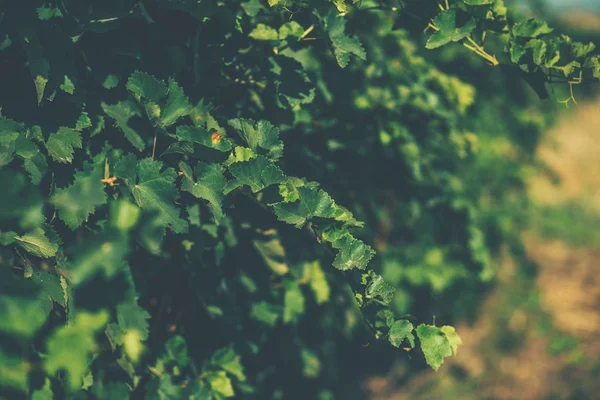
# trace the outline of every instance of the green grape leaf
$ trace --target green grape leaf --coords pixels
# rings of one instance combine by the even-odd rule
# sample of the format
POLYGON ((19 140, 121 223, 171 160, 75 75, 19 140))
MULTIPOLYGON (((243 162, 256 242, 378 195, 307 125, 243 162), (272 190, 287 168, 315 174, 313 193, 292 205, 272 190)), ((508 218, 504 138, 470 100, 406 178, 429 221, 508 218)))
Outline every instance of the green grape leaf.
POLYGON ((155 103, 157 103, 167 95, 168 88, 164 81, 158 80, 153 76, 143 72, 135 71, 129 78, 126 84, 126 88, 133 93, 140 97, 145 98, 155 103))
MULTIPOLYGON (((545 61, 547 49, 547 45, 545 41, 537 39, 533 39, 526 43, 525 48, 532 50, 533 62, 537 65, 543 65, 545 61)), ((518 60, 517 60, 513 62, 518 62, 518 60)))
POLYGON ((596 45, 592 42, 585 44, 581 42, 573 42, 571 45, 571 52, 573 56, 577 58, 589 56, 596 48, 596 45))
POLYGON ((95 346, 95 342, 94 337, 96 332, 104 328, 108 321, 109 317, 107 312, 103 311, 94 314, 83 312, 79 312, 76 316, 72 324, 58 328, 46 342, 47 355, 44 361, 44 367, 47 373, 53 375, 59 371, 64 369, 67 373, 68 390, 73 391, 78 389, 82 386, 84 374, 88 371, 89 357, 95 346))
POLYGON ((436 16, 433 22, 437 29, 430 37, 426 44, 426 49, 434 49, 451 42, 456 42, 466 37, 475 27, 475 22, 473 18, 469 17, 461 24, 457 23, 457 9, 443 10, 436 16))
POLYGON ((549 27, 546 22, 539 22, 534 18, 530 18, 519 22, 514 25, 512 29, 512 33, 515 37, 532 38, 536 38, 542 35, 551 33, 553 29, 549 27))
POLYGON ((148 218, 143 218, 141 225, 141 230, 139 238, 139 242, 146 250, 155 255, 160 255, 162 250, 162 245, 163 239, 166 233, 166 228, 159 215, 148 218))
POLYGON ((35 335, 39 328, 45 323, 49 313, 52 309, 52 302, 58 293, 57 286, 58 278, 54 275, 36 270, 30 272, 30 278, 15 275, 9 267, 0 268, 0 312, 2 316, 0 320, 0 332, 11 335, 29 338, 35 335))
POLYGON ((128 301, 117 305, 117 317, 118 325, 122 332, 124 334, 132 330, 136 331, 141 340, 146 340, 149 335, 149 326, 148 319, 150 318, 150 314, 144 309, 137 304, 137 301, 128 301))
POLYGON ((159 220, 165 227, 168 226, 176 233, 183 233, 188 231, 188 223, 180 217, 179 209, 175 206, 175 202, 179 197, 179 193, 176 187, 175 182, 177 174, 173 169, 169 168, 162 170, 163 163, 150 158, 146 158, 138 162, 135 156, 129 155, 124 157, 115 165, 114 172, 115 176, 123 179, 131 192, 138 206, 143 209, 148 210, 157 211, 159 220))
POLYGON ((453 326, 444 326, 439 329, 443 332, 451 346, 453 355, 456 355, 457 353, 458 346, 462 344, 463 343, 461 339, 453 326))
POLYGON ((304 347, 300 351, 300 355, 302 362, 302 375, 309 378, 318 378, 320 374, 322 367, 321 362, 317 354, 309 349, 304 347))
POLYGON ((348 10, 348 8, 346 4, 346 0, 333 0, 333 2, 337 9, 340 13, 346 13, 348 10))
MULTIPOLYGON (((173 383, 173 377, 170 375, 166 375, 159 378, 150 380, 146 387, 146 395, 145 400, 176 400, 182 398, 182 389, 180 385, 173 383)), ((212 396, 206 400, 213 400, 212 396)), ((202 397, 201 400, 205 400, 202 397)))
POLYGON ((46 158, 40 151, 37 145, 24 134, 21 133, 15 143, 15 154, 23 160, 24 169, 28 172, 31 182, 35 185, 40 183, 47 170, 48 166, 46 158))
POLYGON ((369 299, 375 299, 378 297, 385 305, 389 305, 392 300, 394 295, 395 287, 386 282, 381 276, 371 271, 369 274, 370 280, 365 290, 365 297, 369 299))
POLYGON ((304 33, 304 29, 298 22, 294 21, 290 21, 282 25, 279 29, 278 35, 280 40, 286 39, 289 36, 299 38, 297 39, 301 38, 304 33))
POLYGON ((281 202, 273 205, 273 209, 276 216, 281 221, 301 227, 308 221, 315 217, 332 219, 336 221, 345 222, 351 225, 361 226, 348 210, 337 205, 329 195, 324 191, 312 186, 301 186, 296 188, 298 200, 294 202, 281 202))
POLYGON ((179 167, 183 174, 181 189, 190 193, 195 197, 209 201, 211 211, 212 211, 217 221, 223 217, 222 204, 224 189, 226 185, 226 180, 223 174, 223 168, 217 164, 206 164, 199 162, 196 166, 193 174, 191 167, 184 162, 180 162, 179 167), (194 174, 197 179, 194 179, 194 174))
POLYGON ((281 307, 277 305, 274 305, 264 300, 253 304, 252 305, 250 313, 250 318, 263 323, 270 327, 274 327, 276 324, 282 312, 281 307))
POLYGON ((217 372, 210 372, 206 373, 205 378, 209 384, 211 389, 216 393, 226 398, 234 397, 235 393, 230 379, 227 376, 225 371, 219 371, 217 372))
POLYGON ((43 308, 47 314, 51 312, 53 308, 53 303, 55 302, 59 304, 63 307, 67 306, 64 295, 64 290, 61 285, 59 277, 55 274, 38 269, 34 269, 30 278, 29 278, 39 289, 39 298, 44 304, 43 308))
POLYGON ((176 135, 178 140, 188 142, 196 143, 206 147, 212 148, 219 151, 224 152, 231 150, 232 146, 232 142, 225 137, 221 136, 219 132, 211 133, 200 127, 184 126, 178 126, 176 129, 176 135))
POLYGON ((271 161, 262 156, 259 156, 244 162, 237 162, 230 165, 229 170, 235 179, 229 182, 225 189, 225 195, 239 187, 245 185, 249 186, 253 193, 258 192, 271 185, 284 182, 286 178, 282 171, 271 161))
POLYGON ((4 246, 7 246, 14 243, 15 242, 15 238, 18 234, 16 232, 12 231, 6 231, 8 232, 4 232, 0 233, 0 244, 4 246))
POLYGON ((277 275, 284 275, 290 271, 286 263, 285 256, 285 250, 278 238, 274 238, 266 241, 258 240, 254 240, 253 244, 256 249, 270 269, 277 275))
POLYGON ((51 155, 54 160, 60 163, 72 163, 75 148, 82 149, 82 142, 81 133, 73 129, 64 127, 60 127, 56 133, 52 133, 49 137, 46 146, 49 155, 51 155))
POLYGON ((211 364, 222 369, 236 377, 240 382, 244 382, 246 379, 243 366, 240 361, 240 356, 236 352, 232 346, 229 346, 215 351, 211 358, 211 364))
POLYGON ((43 5, 36 9, 37 14, 39 19, 42 20, 49 20, 53 18, 60 18, 64 16, 60 10, 60 9, 51 6, 44 3, 43 5))
POLYGON ((4 118, 0 118, 0 168, 9 164, 13 160, 16 147, 22 131, 24 129, 23 125, 9 119, 4 118))
POLYGON ((573 74, 576 70, 581 68, 581 64, 576 61, 572 61, 567 64, 562 66, 555 65, 551 67, 551 68, 559 71, 563 73, 564 76, 568 78, 569 76, 573 74))
POLYGON ((286 281, 284 284, 284 297, 283 320, 284 324, 296 323, 304 313, 305 309, 305 299, 300 287, 298 284, 292 281, 286 281))
POLYGON ((135 226, 139 220, 140 208, 127 201, 121 200, 119 201, 112 201, 110 204, 110 215, 111 225, 123 232, 127 232, 135 226))
POLYGON ((391 344, 396 347, 400 347, 406 339, 409 343, 412 349, 415 345, 415 340, 414 336, 412 332, 414 328, 413 324, 406 320, 396 320, 391 326, 389 330, 388 337, 391 344))
POLYGON ((57 210, 60 218, 70 229, 74 230, 88 220, 89 216, 95 212, 96 207, 106 203, 107 198, 104 189, 104 184, 100 181, 103 177, 103 163, 86 163, 83 170, 78 170, 75 174, 75 179, 72 185, 56 190, 50 201, 57 210))
POLYGON ((70 94, 74 94, 75 90, 75 85, 67 75, 64 75, 64 79, 63 83, 59 86, 60 89, 66 93, 70 94))
POLYGON ((110 278, 126 266, 125 259, 128 253, 129 249, 127 238, 120 232, 107 231, 100 234, 94 235, 79 245, 76 250, 76 256, 72 263, 67 263, 64 267, 68 271, 71 283, 75 286, 82 284, 99 272, 103 272, 105 276, 110 278))
POLYGON ((108 74, 104 80, 102 86, 106 89, 108 90, 113 89, 117 87, 119 83, 119 79, 118 75, 114 74, 108 74))
POLYGON ((128 141, 136 148, 140 151, 144 149, 145 145, 144 139, 132 128, 128 124, 129 120, 135 117, 140 117, 141 114, 135 103, 128 101, 120 101, 113 105, 109 105, 103 102, 101 104, 102 108, 106 115, 115 120, 115 124, 123 133, 128 141))
POLYGON ((38 227, 29 233, 14 238, 19 246, 34 256, 42 258, 47 258, 55 256, 61 243, 60 239, 51 226, 46 224, 42 227, 38 227))
POLYGON ((76 123, 75 131, 76 130, 81 131, 81 130, 92 127, 92 122, 87 112, 82 112, 76 123))
POLYGON ((43 208, 44 204, 39 191, 36 187, 29 184, 25 175, 18 171, 4 169, 0 169, 0 185, 3 189, 2 197, 0 195, 0 221, 16 221, 21 231, 27 231, 37 227, 43 224, 45 219, 43 212, 43 208))
POLYGON ((453 348, 449 341, 442 331, 439 328, 432 325, 420 324, 416 330, 421 344, 421 348, 425 357, 427 364, 437 371, 443 363, 444 358, 453 355, 453 348))
POLYGON ((182 89, 173 78, 170 78, 168 84, 168 92, 166 104, 161 115, 162 124, 165 126, 169 126, 175 123, 180 118, 189 115, 192 111, 192 107, 188 99, 185 95, 182 89))
POLYGON ((247 161, 258 156, 251 149, 244 147, 240 146, 236 146, 230 154, 228 158, 224 163, 224 165, 228 166, 236 162, 240 162, 247 161))
POLYGON ((283 155, 283 143, 279 138, 279 129, 272 125, 270 122, 262 120, 257 122, 247 119, 233 119, 228 121, 228 124, 235 129, 238 134, 248 145, 251 150, 258 154, 264 154, 275 161, 283 155))
POLYGON ((260 11, 265 10, 265 8, 260 0, 250 0, 248 1, 240 4, 248 16, 253 17, 257 16, 260 11))
POLYGON ((259 23, 249 34, 248 36, 254 39, 259 40, 278 40, 279 36, 277 30, 271 27, 261 23, 259 23))
POLYGON ((324 19, 325 27, 334 49, 334 55, 339 66, 343 68, 348 65, 351 54, 363 60, 366 60, 366 52, 362 44, 356 36, 348 36, 345 32, 346 21, 345 17, 338 14, 335 10, 331 10, 324 19))
POLYGON ((319 261, 315 259, 315 261, 309 264, 308 265, 310 269, 310 286, 314 294, 316 303, 320 305, 325 303, 329 301, 330 297, 330 287, 324 272, 323 271, 319 261))
POLYGON ((0 296, 0 311, 2 311, 2 320, 0 320, 0 331, 21 336, 27 338, 33 336, 45 322, 48 314, 43 307, 43 302, 37 298, 33 300, 21 297, 13 296, 3 296, 0 296))
POLYGON ((187 345, 185 339, 181 336, 177 335, 170 338, 165 344, 166 355, 168 359, 174 362, 179 366, 184 367, 188 365, 190 360, 188 354, 188 350, 187 345))
MULTIPOLYGON (((14 356, 7 354, 0 347, 0 387, 8 387, 16 390, 26 392, 28 385, 28 372, 25 364, 20 356, 14 356)), ((46 399, 53 399, 51 397, 46 399)), ((35 393, 33 398, 35 399, 35 393)))
POLYGON ((322 234, 323 240, 330 242, 333 248, 339 250, 333 262, 333 266, 340 270, 365 269, 371 259, 376 253, 371 247, 360 240, 353 237, 346 229, 332 228, 322 234))

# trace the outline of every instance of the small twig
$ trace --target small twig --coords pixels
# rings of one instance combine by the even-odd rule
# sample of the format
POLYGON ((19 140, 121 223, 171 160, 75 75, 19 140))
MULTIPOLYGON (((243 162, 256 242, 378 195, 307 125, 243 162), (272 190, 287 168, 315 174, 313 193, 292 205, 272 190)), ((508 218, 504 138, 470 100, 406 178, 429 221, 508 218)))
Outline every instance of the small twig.
POLYGON ((315 27, 314 24, 313 24, 303 32, 303 33, 300 37, 300 39, 303 39, 314 30, 315 27))
POLYGON ((153 146, 152 153, 152 157, 154 160, 156 147, 157 141, 157 133, 155 131, 153 146))

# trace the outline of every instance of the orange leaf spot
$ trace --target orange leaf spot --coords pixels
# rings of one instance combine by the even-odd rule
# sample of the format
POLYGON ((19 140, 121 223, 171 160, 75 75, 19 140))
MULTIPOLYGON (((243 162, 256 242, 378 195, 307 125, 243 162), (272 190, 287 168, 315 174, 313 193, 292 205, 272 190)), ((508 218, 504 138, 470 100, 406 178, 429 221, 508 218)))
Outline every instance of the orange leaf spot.
POLYGON ((212 144, 215 145, 220 142, 221 138, 219 132, 214 132, 211 138, 212 140, 212 144))

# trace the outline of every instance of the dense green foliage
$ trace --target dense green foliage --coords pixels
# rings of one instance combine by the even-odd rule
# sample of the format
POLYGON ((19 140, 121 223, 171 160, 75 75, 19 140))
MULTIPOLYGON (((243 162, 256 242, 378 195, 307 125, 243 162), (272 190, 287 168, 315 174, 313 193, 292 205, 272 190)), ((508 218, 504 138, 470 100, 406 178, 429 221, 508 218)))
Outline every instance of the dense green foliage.
POLYGON ((426 1, 213 1, 171 0, 0 2, 0 181, 4 190, 0 202, 0 386, 8 398, 75 398, 222 399, 236 396, 254 398, 349 398, 339 383, 361 374, 361 358, 390 352, 403 358, 408 350, 437 370, 462 342, 453 326, 433 323, 470 315, 470 306, 494 275, 492 256, 507 242, 517 253, 521 249, 514 233, 522 222, 507 210, 523 206, 523 174, 546 121, 521 77, 544 97, 550 80, 563 80, 569 86, 600 76, 600 59, 593 47, 553 33, 547 24, 531 20, 509 24, 502 0, 426 1))

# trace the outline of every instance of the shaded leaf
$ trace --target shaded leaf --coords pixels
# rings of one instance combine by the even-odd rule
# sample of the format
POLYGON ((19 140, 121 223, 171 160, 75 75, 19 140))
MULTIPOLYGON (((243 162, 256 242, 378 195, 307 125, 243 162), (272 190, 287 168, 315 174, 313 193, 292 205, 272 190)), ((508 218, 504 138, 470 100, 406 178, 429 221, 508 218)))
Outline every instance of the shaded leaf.
POLYGON ((237 162, 230 165, 229 170, 235 179, 228 183, 225 190, 226 194, 239 187, 245 185, 249 186, 253 193, 258 192, 271 185, 284 182, 286 178, 282 171, 272 162, 263 156, 260 156, 244 162, 237 162))
POLYGON ((55 161, 62 163, 68 163, 72 162, 75 148, 82 148, 82 142, 81 133, 73 129, 64 127, 60 127, 58 131, 50 135, 46 144, 46 147, 49 153, 55 161))
POLYGON ((232 145, 231 141, 225 137, 222 137, 219 132, 211 133, 200 127, 184 126, 178 126, 176 129, 176 135, 178 140, 200 144, 200 145, 224 152, 231 150, 232 145))
POLYGON ((411 348, 415 346, 415 340, 414 336, 412 332, 414 328, 413 324, 406 320, 396 320, 390 328, 388 335, 389 340, 392 345, 399 348, 406 339, 409 343, 411 348))
POLYGON ((549 27, 547 23, 538 21, 534 18, 530 18, 523 21, 518 22, 513 26, 512 31, 513 35, 517 37, 534 38, 538 37, 545 34, 551 33, 553 29, 549 27))
POLYGON ((57 189, 50 200, 57 210, 59 216, 72 231, 88 220, 89 216, 95 212, 96 207, 106 203, 106 194, 104 190, 104 184, 100 181, 103 177, 103 165, 100 163, 86 163, 83 170, 78 170, 75 174, 75 179, 72 185, 65 188, 57 189))
POLYGON ((166 96, 168 88, 165 82, 157 79, 153 76, 143 72, 135 71, 129 78, 126 85, 126 88, 138 96, 145 98, 155 103, 157 103, 166 96))
POLYGON ((455 9, 441 11, 434 20, 434 24, 438 29, 430 37, 426 44, 426 48, 433 49, 440 47, 451 42, 456 42, 466 37, 475 27, 475 22, 470 16, 461 25, 457 21, 457 10, 455 9))
POLYGON ((185 95, 182 89, 173 78, 170 78, 168 84, 168 95, 166 104, 161 114, 161 119, 164 126, 169 126, 175 123, 178 119, 191 113, 192 107, 188 99, 185 95))
POLYGON ((116 126, 120 128, 129 142, 139 150, 141 150, 145 147, 145 143, 140 134, 128 125, 129 120, 132 118, 141 116, 138 108, 133 102, 127 101, 120 101, 113 105, 109 105, 103 102, 101 104, 103 110, 109 117, 115 120, 116 126))
POLYGON ((384 304, 388 305, 393 299, 395 287, 386 282, 383 277, 371 271, 369 275, 370 279, 365 291, 365 297, 371 299, 379 298, 384 304))
POLYGON ((340 270, 365 269, 371 259, 376 254, 373 249, 362 241, 353 237, 346 229, 341 229, 333 228, 323 233, 323 239, 331 243, 333 247, 338 250, 332 266, 340 270))
POLYGON ((194 197, 203 199, 208 201, 212 212, 218 221, 223 217, 222 204, 223 194, 226 183, 226 180, 223 174, 223 169, 220 165, 215 163, 211 164, 198 163, 195 168, 193 175, 191 169, 185 162, 180 162, 179 167, 183 174, 181 190, 191 193, 194 197))
POLYGON ((258 154, 265 154, 270 158, 276 160, 283 155, 283 143, 279 138, 279 129, 267 121, 262 120, 257 122, 249 119, 233 119, 228 121, 229 125, 234 128, 241 138, 247 143, 249 148, 258 154))
POLYGON ((343 68, 348 65, 351 54, 363 60, 366 60, 366 53, 364 47, 356 36, 348 36, 345 31, 346 20, 344 16, 338 14, 335 10, 331 10, 325 18, 324 20, 324 24, 334 49, 335 57, 339 66, 343 68))
POLYGON ((45 226, 36 228, 31 232, 24 235, 15 237, 18 245, 31 254, 38 257, 45 258, 55 256, 61 242, 58 236, 50 225, 43 225, 45 226))
POLYGON ((179 193, 176 187, 175 182, 177 175, 173 168, 162 169, 163 163, 150 158, 146 158, 138 162, 133 154, 124 157, 115 165, 114 172, 116 176, 123 179, 127 185, 139 207, 143 209, 157 211, 159 220, 164 226, 168 226, 176 233, 188 232, 188 223, 179 216, 180 212, 174 203, 179 197, 179 193))

